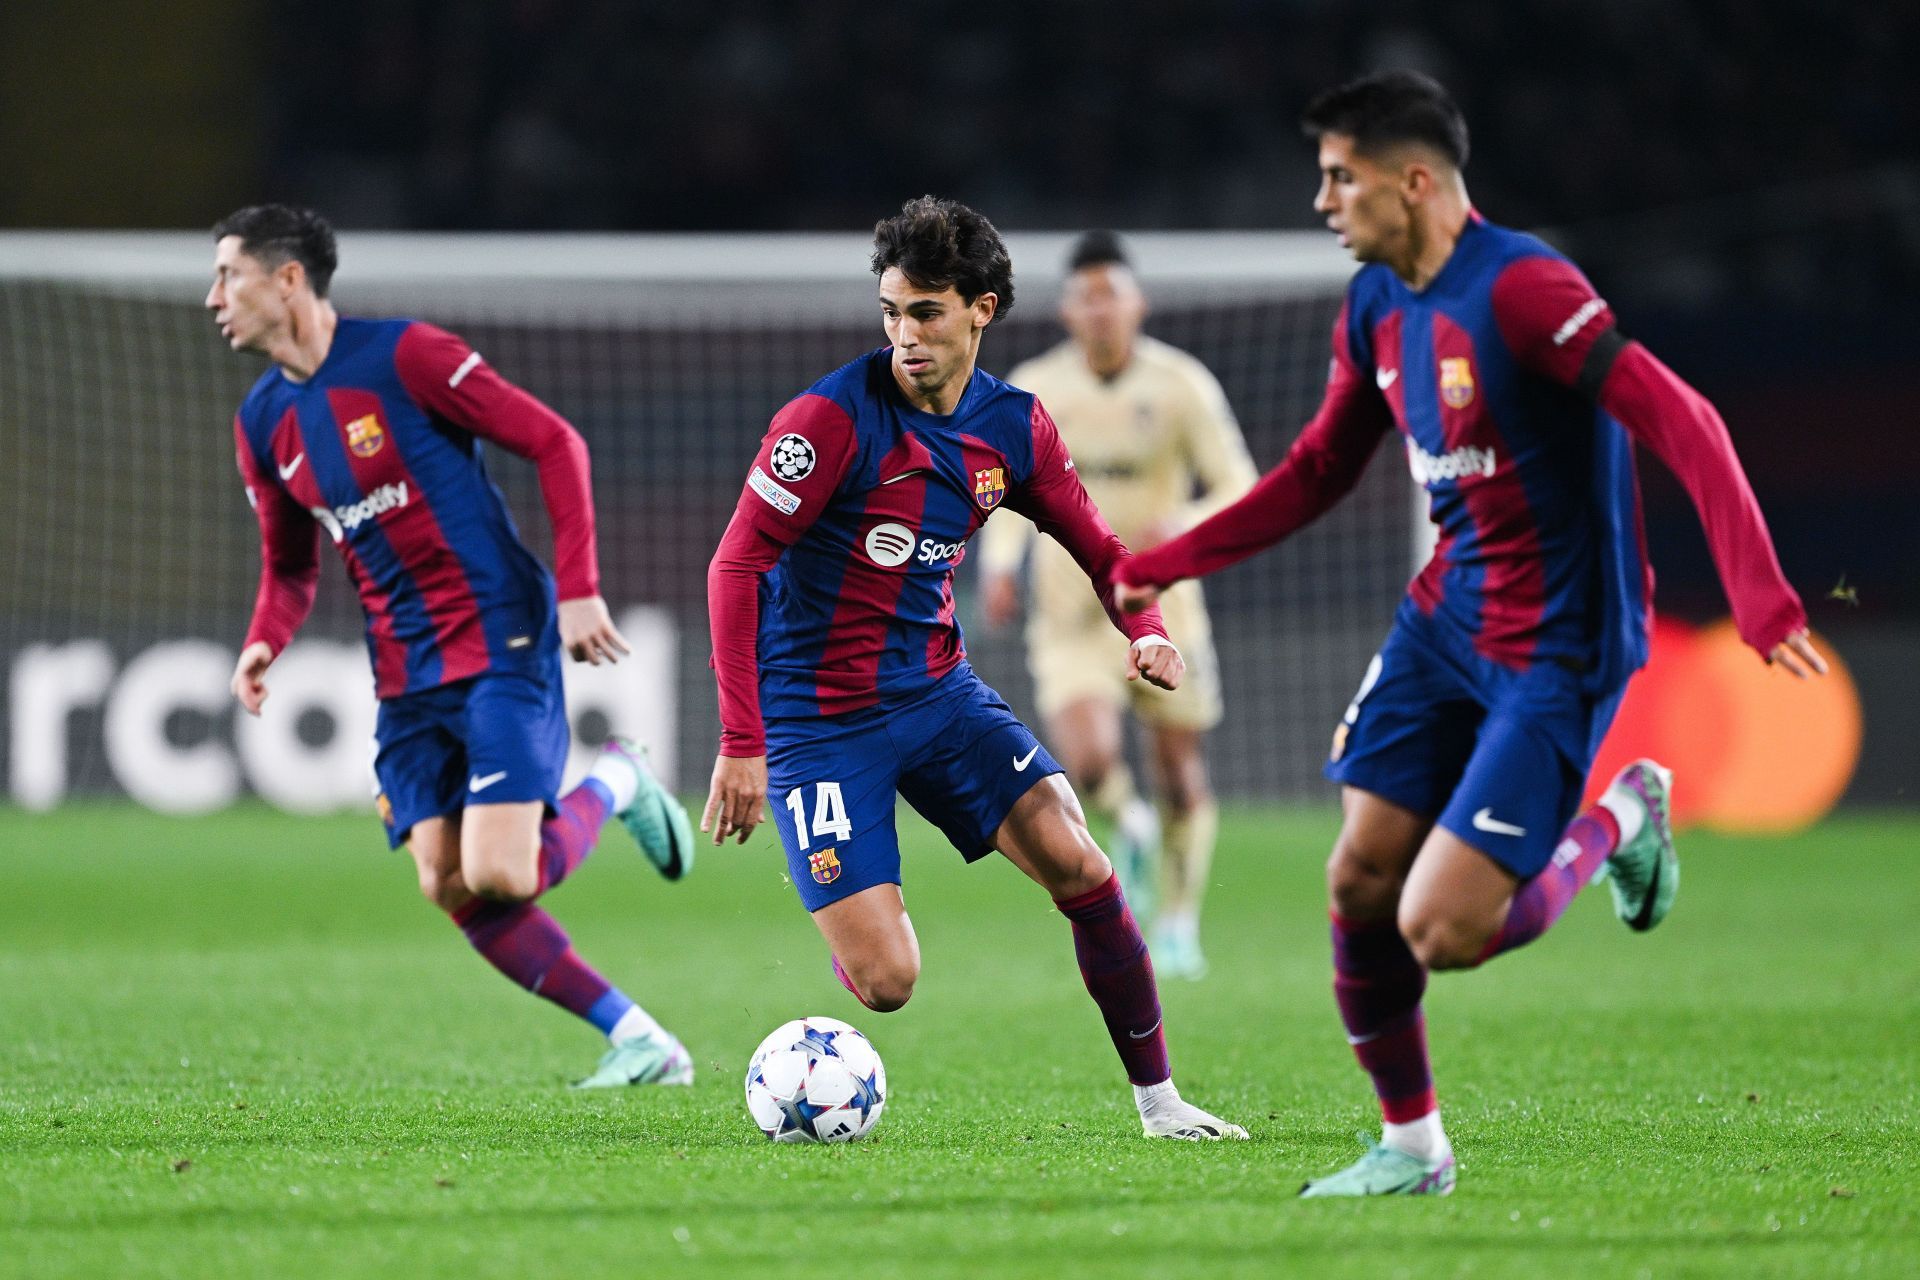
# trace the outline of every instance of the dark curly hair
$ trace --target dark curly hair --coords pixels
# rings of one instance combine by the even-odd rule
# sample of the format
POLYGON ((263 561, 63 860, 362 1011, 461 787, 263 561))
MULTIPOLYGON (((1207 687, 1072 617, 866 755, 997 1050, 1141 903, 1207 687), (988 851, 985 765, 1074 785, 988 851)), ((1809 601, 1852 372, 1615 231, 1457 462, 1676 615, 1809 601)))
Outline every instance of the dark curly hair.
POLYGON ((999 234, 987 218, 960 202, 928 195, 907 201, 898 214, 876 223, 871 268, 877 277, 890 268, 898 268, 917 288, 939 290, 952 286, 969 305, 986 292, 997 296, 996 320, 1012 311, 1014 296, 1011 258, 999 234))
POLYGON ((219 221, 212 230, 216 242, 228 236, 239 236, 243 251, 272 269, 296 260, 301 263, 316 297, 326 297, 339 260, 335 233, 326 219, 313 210, 278 204, 263 204, 241 208, 219 221))

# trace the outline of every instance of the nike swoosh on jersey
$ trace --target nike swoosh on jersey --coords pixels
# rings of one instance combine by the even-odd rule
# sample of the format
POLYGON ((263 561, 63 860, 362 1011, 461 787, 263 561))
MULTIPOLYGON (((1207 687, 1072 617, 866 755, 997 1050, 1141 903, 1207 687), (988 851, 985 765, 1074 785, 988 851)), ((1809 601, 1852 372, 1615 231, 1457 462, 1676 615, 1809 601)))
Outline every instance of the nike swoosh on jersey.
POLYGON ((1397 378, 1399 370, 1395 369, 1376 369, 1376 383, 1378 388, 1383 391, 1390 387, 1397 378))
POLYGON ((881 488, 925 473, 925 469, 913 469, 880 481, 881 488))
POLYGON ((1520 826, 1493 819, 1490 806, 1477 811, 1472 818, 1472 825, 1478 830, 1490 833, 1514 837, 1523 837, 1527 832, 1520 826))
POLYGON ((280 478, 284 481, 290 480, 304 462, 304 452, 295 456, 292 461, 278 468, 280 478))
POLYGON ((500 771, 484 776, 475 776, 470 779, 469 786, 470 792, 477 793, 490 787, 508 776, 508 771, 500 771))
POLYGON ((1014 759, 1013 766, 1016 772, 1024 772, 1036 755, 1038 750, 1038 743, 1025 755, 1025 756, 1014 759))

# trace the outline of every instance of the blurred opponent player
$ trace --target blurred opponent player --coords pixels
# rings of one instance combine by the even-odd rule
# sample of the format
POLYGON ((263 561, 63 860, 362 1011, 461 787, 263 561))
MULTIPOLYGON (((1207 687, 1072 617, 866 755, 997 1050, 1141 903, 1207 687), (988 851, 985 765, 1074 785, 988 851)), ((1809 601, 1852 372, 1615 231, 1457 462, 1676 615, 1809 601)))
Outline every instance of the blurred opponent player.
MULTIPOLYGON (((1077 792, 1116 827, 1115 861, 1131 902, 1145 902, 1159 833, 1153 810, 1136 792, 1124 755, 1123 709, 1130 705, 1147 728, 1156 794, 1167 820, 1151 949, 1158 974, 1198 979, 1206 972, 1197 927, 1218 825, 1204 754, 1204 734, 1222 718, 1220 677, 1199 582, 1181 583, 1159 600, 1169 633, 1189 663, 1178 691, 1129 681, 1101 654, 1112 641, 1101 601, 1085 592, 1082 573, 1060 546, 1043 542, 1033 552, 1028 654, 1039 709, 1077 792)), ((1117 235, 1091 231, 1073 246, 1060 314, 1070 340, 1012 370, 1008 381, 1039 396, 1053 414, 1089 495, 1126 545, 1149 548, 1242 496, 1258 476, 1220 384, 1196 358, 1140 332, 1148 307, 1117 235)), ((1019 612, 1017 574, 1035 528, 1024 518, 1003 515, 982 534, 983 605, 989 623, 1004 626, 1019 612)))
POLYGON ((1353 486, 1382 437, 1397 428, 1441 535, 1335 733, 1328 777, 1343 784, 1344 821, 1328 867, 1336 996, 1351 1045, 1372 1079, 1386 1118, 1384 1138, 1351 1168, 1307 1186, 1307 1196, 1447 1192, 1456 1172, 1435 1099, 1420 1003, 1430 969, 1470 968, 1539 937, 1581 888, 1605 871, 1622 921, 1641 931, 1661 922, 1677 888, 1664 769, 1645 760, 1626 767, 1594 808, 1575 817, 1586 774, 1630 676, 1646 660, 1653 580, 1644 553, 1632 441, 1648 444, 1682 480, 1701 518, 1742 638, 1795 675, 1825 671, 1720 417, 1707 401, 1616 326, 1611 310, 1570 262, 1536 238, 1488 224, 1470 205, 1461 173, 1468 153, 1466 124, 1444 88, 1415 73, 1372 75, 1323 95, 1304 114, 1323 174, 1315 207, 1360 262, 1336 326, 1326 400, 1281 463, 1235 506, 1118 569, 1125 606, 1149 604, 1160 586, 1211 572, 1279 541, 1326 510, 1353 486))
POLYGON ((619 815, 663 875, 676 880, 692 862, 691 824, 633 748, 611 742, 586 779, 563 797, 558 793, 569 742, 559 652, 596 664, 629 652, 600 598, 586 445, 561 417, 501 377, 459 338, 421 322, 340 317, 326 296, 338 256, 331 227, 311 211, 268 205, 244 208, 216 225, 215 279, 205 302, 233 350, 263 353, 274 365, 256 382, 235 419, 238 464, 261 529, 263 566, 258 597, 231 689, 251 715, 268 697, 265 674, 307 616, 316 592, 320 530, 338 547, 362 600, 379 704, 374 766, 390 844, 409 846, 423 895, 449 914, 475 948, 507 977, 595 1025, 612 1045, 583 1086, 692 1082, 692 1062, 680 1042, 579 958, 559 924, 534 902, 586 859, 608 814, 619 815), (482 463, 482 439, 536 462, 554 535, 560 587, 522 542, 482 463))
MULTIPOLYGON (((1095 843, 1058 764, 966 662, 951 591, 953 572, 974 532, 1002 505, 1022 511, 1067 546, 1103 598, 1127 553, 1087 497, 1054 424, 1036 398, 975 369, 984 328, 1013 305, 1011 259, 987 219, 956 202, 922 197, 876 227, 873 263, 887 345, 819 380, 774 416, 709 572, 709 606, 723 733, 701 829, 745 839, 760 821, 768 789, 794 883, 829 945, 838 977, 870 1009, 889 1012, 907 1003, 920 971, 919 945, 902 901, 895 793, 939 827, 969 862, 997 850, 1046 890, 1070 921, 1081 970, 1126 1069, 1146 1134, 1199 1141, 1247 1134, 1180 1099, 1171 1079, 1152 962, 1108 859, 1095 843)), ((1131 638, 1123 669, 1168 688, 1178 686, 1185 664, 1152 610, 1111 621, 1131 638)))

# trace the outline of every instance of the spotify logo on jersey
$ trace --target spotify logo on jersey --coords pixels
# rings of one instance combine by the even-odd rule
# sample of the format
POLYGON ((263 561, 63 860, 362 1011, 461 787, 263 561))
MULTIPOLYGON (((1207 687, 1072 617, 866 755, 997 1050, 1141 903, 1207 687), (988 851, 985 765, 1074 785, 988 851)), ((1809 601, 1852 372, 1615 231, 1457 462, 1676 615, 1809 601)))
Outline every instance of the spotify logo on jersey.
POLYGON ((906 563, 913 553, 915 542, 914 532, 902 524, 887 522, 877 525, 866 534, 864 544, 867 555, 878 566, 893 568, 906 563))

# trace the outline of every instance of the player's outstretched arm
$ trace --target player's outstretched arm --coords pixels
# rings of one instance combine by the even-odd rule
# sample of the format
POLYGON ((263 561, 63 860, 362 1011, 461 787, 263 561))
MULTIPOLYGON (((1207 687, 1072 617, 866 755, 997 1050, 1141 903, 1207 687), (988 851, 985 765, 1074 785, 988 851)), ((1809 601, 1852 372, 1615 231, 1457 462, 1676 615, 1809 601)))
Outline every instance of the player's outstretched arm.
POLYGON ((1114 588, 1114 605, 1124 613, 1137 613, 1156 606, 1161 593, 1161 588, 1152 586, 1134 586, 1123 580, 1118 580, 1114 588))
POLYGON ((1785 578, 1759 505, 1737 456, 1724 421, 1709 401, 1638 343, 1626 343, 1601 388, 1600 404, 1637 439, 1647 444, 1682 482, 1701 522, 1741 637, 1763 656, 1805 679, 1808 670, 1824 674, 1826 665, 1809 643, 1804 606, 1785 578))
POLYGON ((1784 577, 1760 508, 1741 466, 1725 424, 1710 402, 1641 345, 1621 336, 1610 308, 1573 264, 1554 256, 1523 257, 1504 268, 1491 289, 1495 317, 1510 348, 1525 367, 1580 392, 1656 453, 1684 484, 1702 524, 1741 637, 1758 653, 1799 676, 1825 672, 1826 664, 1809 642, 1804 606, 1784 577))
MULTIPOLYGON (((1178 537, 1130 557, 1120 568, 1117 579, 1128 588, 1164 588, 1178 581, 1208 575, 1278 543, 1328 510, 1356 484, 1379 442, 1393 424, 1390 410, 1371 380, 1363 375, 1349 355, 1345 337, 1346 314, 1344 308, 1334 328, 1334 355, 1323 403, 1280 463, 1237 500, 1178 537)), ((1155 597, 1130 589, 1125 594, 1125 607, 1142 607, 1155 597)))

